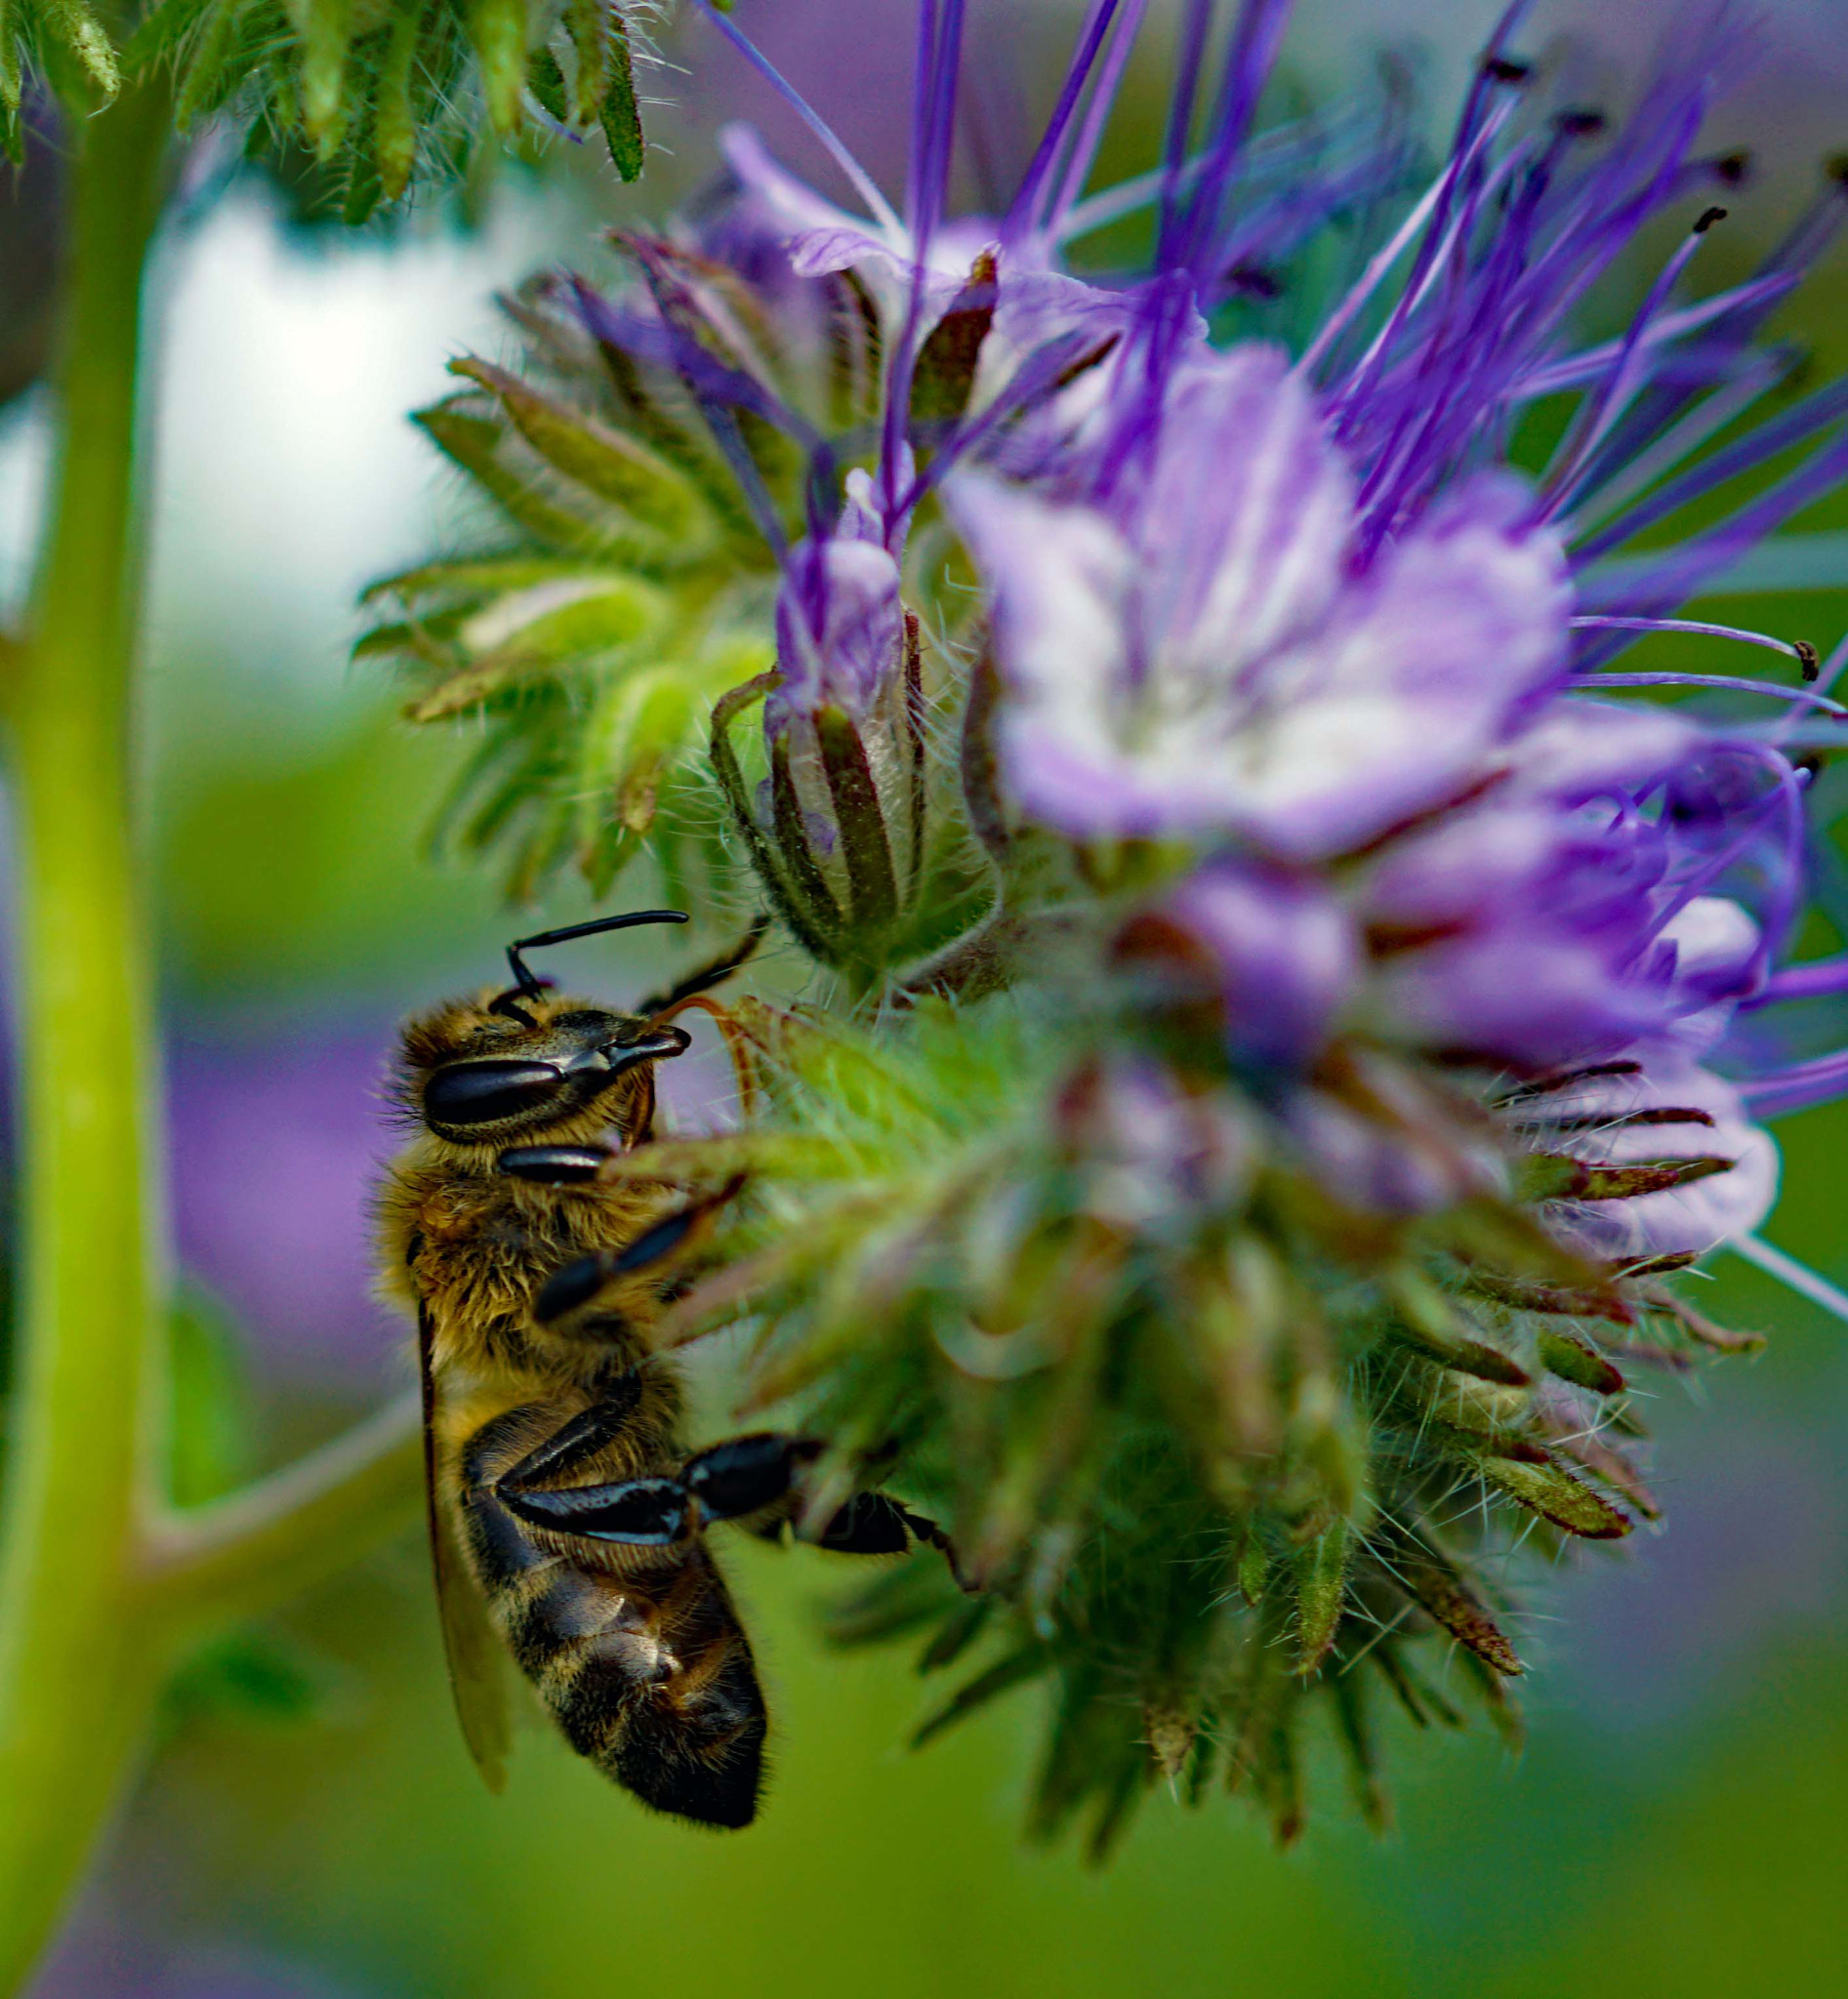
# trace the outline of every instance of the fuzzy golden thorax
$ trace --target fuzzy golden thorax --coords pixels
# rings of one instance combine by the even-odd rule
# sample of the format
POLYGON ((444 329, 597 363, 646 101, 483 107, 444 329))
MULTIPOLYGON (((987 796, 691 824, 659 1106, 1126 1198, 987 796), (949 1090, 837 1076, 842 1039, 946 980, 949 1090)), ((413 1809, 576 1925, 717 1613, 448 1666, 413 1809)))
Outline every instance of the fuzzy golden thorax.
POLYGON ((550 1275, 585 1255, 619 1250, 676 1203, 678 1189, 631 1181, 561 1188, 529 1184, 499 1169, 504 1151, 534 1145, 584 1145, 628 1152, 651 1137, 654 1106, 653 1064, 686 1046, 685 1035, 572 998, 519 997, 517 1019, 491 989, 473 1000, 455 1000, 410 1020, 403 1033, 391 1092, 415 1137, 380 1187, 379 1217, 386 1290, 403 1306, 430 1311, 436 1367, 533 1387, 587 1380, 607 1367, 615 1327, 623 1325, 632 1361, 646 1350, 645 1325, 659 1307, 656 1285, 647 1276, 614 1285, 598 1298, 598 1338, 589 1341, 572 1321, 542 1326, 531 1317, 531 1302, 550 1275))

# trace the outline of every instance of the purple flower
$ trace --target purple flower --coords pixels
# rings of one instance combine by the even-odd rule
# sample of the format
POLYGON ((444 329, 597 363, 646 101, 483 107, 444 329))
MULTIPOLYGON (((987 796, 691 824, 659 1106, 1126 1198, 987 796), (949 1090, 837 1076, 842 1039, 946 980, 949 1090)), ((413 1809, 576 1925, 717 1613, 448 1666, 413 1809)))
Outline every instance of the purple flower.
POLYGON ((835 536, 794 549, 777 602, 777 664, 783 678, 778 707, 808 713, 830 703, 862 717, 878 694, 899 673, 905 641, 898 564, 883 546, 878 518, 865 499, 866 474, 856 473, 835 536))
MULTIPOLYGON (((1354 1138, 1355 1104, 1318 1073, 1344 1038, 1481 1076, 1533 1077, 1615 1061, 1696 1109, 1778 1044, 1758 1010, 1789 990, 1775 971, 1803 897, 1804 777, 1792 760, 1827 701, 1761 676, 1609 671, 1640 636, 1693 631, 1815 660, 1791 640, 1671 617, 1684 597, 1848 471, 1848 392, 1830 388, 1706 450, 1790 365, 1757 337, 1848 207, 1833 189, 1742 283, 1690 303, 1682 293, 1739 162, 1699 150, 1705 110, 1747 45, 1724 3, 1683 24, 1627 124, 1544 103, 1512 40, 1528 9, 1515 0, 1492 38, 1444 159, 1295 351, 1217 329, 1280 283, 1267 273, 1364 192, 1409 186, 1398 139, 1329 121, 1256 135, 1253 122, 1289 10, 1282 0, 1248 0, 1216 46, 1208 0, 1184 7, 1166 147, 1152 171, 1120 188, 1092 186, 1091 171, 1144 10, 1135 0, 1093 0, 1049 118, 1014 186, 959 216, 949 201, 964 14, 960 0, 923 0, 906 199, 895 207, 729 21, 704 11, 787 95, 853 185, 859 211, 822 198, 738 127, 723 135, 731 193, 705 227, 781 293, 805 286, 811 344, 823 288, 850 274, 879 320, 881 379, 863 428, 845 437, 767 412, 804 455, 806 531, 785 543, 771 729, 828 703, 861 721, 898 681, 912 546, 939 501, 978 578, 972 630, 998 679, 976 762, 1001 796, 968 800, 992 849, 1003 813, 1083 850, 1148 842, 1168 877, 1119 931, 1119 964, 1211 998, 1228 1057, 1299 1092, 1288 1116, 1345 1180, 1398 1208, 1455 1196, 1474 1165, 1372 1160, 1379 1133, 1354 1138), (1618 336, 1586 344, 1575 330, 1584 301, 1662 215, 1691 225, 1618 336), (1147 261, 1106 273, 1078 262, 1097 230, 1141 213, 1149 222, 1147 261), (1509 440, 1540 397, 1571 398, 1574 410, 1551 455, 1513 464, 1509 440), (1716 517, 1712 502, 1781 454, 1790 469, 1716 517), (1673 713, 1604 697, 1663 683, 1698 696, 1673 713)), ((1738 1122, 1741 1102, 1810 1102, 1848 1083, 1848 1054, 1749 1075, 1726 1109, 1738 1182, 1657 1204, 1724 1235, 1760 1211, 1766 1140, 1738 1122)), ((685 365, 708 404, 747 406, 753 393, 685 365)), ((787 827, 820 796, 798 753, 787 827)))
POLYGON ((947 498, 992 594, 996 654, 1012 696, 1002 729, 1003 755, 1023 806, 1072 836, 1237 833, 1260 848, 1300 861, 1351 849, 1471 784, 1523 703, 1558 674, 1567 651, 1569 601, 1563 553, 1551 534, 1523 527, 1520 495, 1499 479, 1467 484, 1368 570, 1354 568, 1354 481, 1317 415, 1307 386, 1268 347, 1214 353, 1202 343, 1176 372, 1145 448, 1146 467, 1094 506, 1053 505, 975 471, 956 475, 947 498))

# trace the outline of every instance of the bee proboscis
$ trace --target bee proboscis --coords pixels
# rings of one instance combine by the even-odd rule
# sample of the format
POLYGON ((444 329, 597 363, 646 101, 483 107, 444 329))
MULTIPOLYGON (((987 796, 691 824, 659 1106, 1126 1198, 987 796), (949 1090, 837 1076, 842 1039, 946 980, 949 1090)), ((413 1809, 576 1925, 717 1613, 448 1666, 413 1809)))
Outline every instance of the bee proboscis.
MULTIPOLYGON (((682 1440, 679 1384, 671 1361, 651 1348, 648 1329, 739 1183, 702 1194, 604 1170, 653 1138, 656 1064, 690 1045, 672 1018, 742 963, 760 934, 631 1015, 552 992, 525 967, 524 951, 633 924, 686 920, 678 912, 647 911, 543 933, 508 947, 513 986, 444 1003, 407 1022, 398 1052, 394 1092, 416 1134, 381 1188, 380 1216, 387 1287, 417 1315, 431 1542, 448 1668, 465 1738, 492 1787, 501 1788, 509 1737, 503 1660, 510 1652, 575 1749, 651 1807, 709 1825, 742 1827, 757 1814, 766 1716, 751 1649, 703 1529, 717 1520, 773 1535, 800 1511, 802 1477, 819 1448, 796 1436, 762 1431, 689 1453, 682 1440)), ((819 1544, 852 1553, 898 1553, 918 1538, 944 1545, 942 1533, 884 1493, 859 1491, 821 1528, 819 1544)))

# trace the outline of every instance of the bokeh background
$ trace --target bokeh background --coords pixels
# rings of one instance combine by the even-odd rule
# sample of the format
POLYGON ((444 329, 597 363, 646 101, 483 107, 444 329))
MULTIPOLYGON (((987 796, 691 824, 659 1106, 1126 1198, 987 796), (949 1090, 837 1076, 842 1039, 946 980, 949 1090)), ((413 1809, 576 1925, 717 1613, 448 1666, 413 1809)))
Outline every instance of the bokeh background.
MULTIPOLYGON (((626 1988, 931 1999, 1135 1993, 1631 1999, 1841 1990, 1848 1831, 1848 1330, 1734 1263, 1715 1270, 1714 1311, 1781 1330, 1767 1353, 1657 1395, 1668 1529, 1529 1581, 1530 1745, 1518 1760, 1487 1734, 1421 1742, 1396 1732, 1398 1828, 1378 1843, 1349 1819, 1335 1770, 1317 1770, 1308 1838, 1281 1856, 1235 1801, 1190 1815, 1158 1797, 1108 1875, 1015 1840, 1037 1696, 1019 1694, 918 1757, 901 1746, 927 1698, 901 1656, 831 1654, 809 1617, 832 1584, 828 1557, 740 1549, 731 1560, 775 1702, 778 1769, 760 1829, 722 1840, 646 1817, 536 1729, 501 1800, 479 1787, 452 1725, 420 1547, 406 1539, 199 1660, 172 1694, 159 1749, 68 1938, 42 1979, 41 1999, 568 1999, 626 1988)), ((696 182, 719 117, 762 117, 801 164, 810 157, 764 96, 707 41, 697 77, 654 71, 656 171, 635 195, 581 158, 503 180, 472 234, 433 212, 359 240, 291 228, 272 193, 200 161, 158 264, 149 709, 173 1213, 190 1425, 180 1480, 194 1497, 331 1434, 408 1377, 403 1330, 368 1299, 366 1183, 390 1145, 375 1089, 394 1020, 412 1004, 489 975, 509 925, 486 879, 432 853, 428 834, 456 745, 405 730, 378 675, 347 664, 359 587, 457 527, 457 499, 405 417, 464 348, 505 349, 490 292, 696 182)), ((1767 56, 1715 129, 1763 152, 1711 269, 1716 283, 1794 212, 1823 155, 1848 142, 1848 22, 1842 0, 1768 6, 1767 56)), ((742 0, 741 14, 889 178, 909 69, 904 0, 742 0)), ((1349 85, 1386 49, 1414 52, 1431 102, 1446 105, 1492 11, 1460 0, 1306 0, 1289 66, 1315 96, 1349 85)), ((1786 1124, 1787 1194, 1771 1232, 1781 1245, 1846 1280, 1842 1112, 1786 1124)), ((1617 92, 1675 9, 1561 3, 1529 37, 1617 92)), ((43 439, 31 398, 0 416, 0 602, 17 594, 27 563, 43 439)), ((977 84, 999 130, 1047 74, 1021 52, 1065 7, 1006 0, 980 28, 977 84)), ((1848 367, 1848 253, 1786 315, 1830 374, 1848 367)), ((1827 645, 1848 622, 1848 594, 1804 602, 1800 634, 1827 645)), ((617 959, 619 997, 653 974, 641 945, 617 959)), ((565 895, 541 914, 560 922, 588 912, 565 895)))

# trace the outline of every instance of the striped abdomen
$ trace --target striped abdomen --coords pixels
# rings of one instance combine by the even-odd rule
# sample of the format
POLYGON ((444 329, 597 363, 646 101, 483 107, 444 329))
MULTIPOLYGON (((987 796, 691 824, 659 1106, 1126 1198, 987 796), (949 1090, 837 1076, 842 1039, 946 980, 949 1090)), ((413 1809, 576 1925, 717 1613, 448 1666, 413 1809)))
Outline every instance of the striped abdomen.
MULTIPOLYGON (((756 1815, 766 1718, 750 1647, 711 1554, 695 1535, 664 1547, 615 1545, 534 1527, 513 1514, 495 1487, 540 1439, 558 1431, 580 1411, 580 1399, 528 1404, 478 1426, 456 1453, 455 1500, 463 1549, 497 1626, 572 1746, 644 1802, 662 1811, 720 1826, 742 1826, 756 1815)), ((636 1434, 597 1456, 596 1478, 631 1478, 671 1470, 636 1434)))

